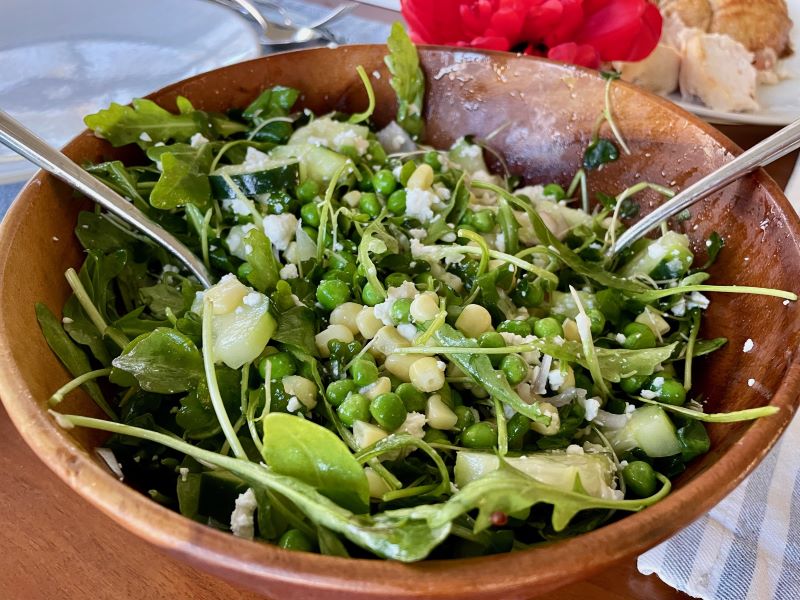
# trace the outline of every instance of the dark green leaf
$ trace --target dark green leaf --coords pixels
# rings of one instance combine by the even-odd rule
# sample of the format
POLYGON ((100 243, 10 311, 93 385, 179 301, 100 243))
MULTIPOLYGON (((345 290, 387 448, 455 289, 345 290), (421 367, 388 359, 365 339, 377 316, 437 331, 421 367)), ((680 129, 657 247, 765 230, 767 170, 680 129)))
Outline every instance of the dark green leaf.
MULTIPOLYGON (((220 425, 213 406, 205 379, 202 379, 185 397, 180 400, 180 407, 175 417, 176 424, 183 429, 187 437, 194 439, 204 439, 215 435, 221 431, 220 425)), ((241 377, 239 371, 220 365, 215 368, 218 384, 226 411, 232 420, 236 420, 241 410, 241 377)))
POLYGON ((338 504, 358 514, 367 512, 369 507, 369 491, 365 473, 342 440, 332 432, 303 418, 282 413, 271 413, 263 420, 264 438, 263 457, 268 466, 277 473, 295 478, 309 485, 338 504))
POLYGON ((246 108, 242 114, 243 117, 251 120, 262 121, 279 116, 287 116, 291 110, 299 95, 299 91, 295 89, 282 86, 275 86, 264 91, 246 108))
POLYGON ((64 328, 73 340, 79 344, 88 346, 95 358, 104 366, 110 365, 111 359, 102 335, 86 314, 76 296, 72 295, 66 302, 62 312, 65 318, 64 328))
POLYGON ((720 252, 725 245, 724 239, 715 231, 710 234, 710 235, 705 244, 706 245, 708 258, 705 264, 701 267, 701 271, 705 270, 715 262, 720 252))
POLYGON ((211 190, 208 178, 208 174, 212 160, 210 145, 204 144, 195 149, 182 143, 166 147, 170 150, 161 153, 159 157, 161 162, 162 174, 152 191, 150 195, 150 204, 156 208, 166 210, 189 204, 193 204, 202 209, 208 208, 211 198, 211 190))
POLYGON ((247 280, 254 288, 263 293, 268 293, 272 291, 280 279, 279 274, 279 265, 272 250, 271 240, 259 229, 252 229, 246 235, 243 242, 247 262, 251 268, 247 275, 247 280))
POLYGON ((135 377, 142 389, 156 393, 171 394, 193 389, 203 377, 203 365, 201 353, 190 339, 173 329, 165 328, 157 328, 151 333, 140 336, 131 342, 121 355, 112 361, 114 367, 135 377))
MULTIPOLYGON (((35 307, 38 322, 47 343, 73 377, 77 377, 93 370, 86 355, 70 338, 64 330, 61 324, 52 312, 43 303, 37 303, 35 307)), ((106 406, 106 402, 100 389, 95 381, 89 381, 82 386, 94 401, 101 406, 106 406)))
POLYGON ((313 311, 305 306, 294 306, 280 314, 276 320, 278 324, 276 331, 272 334, 272 340, 299 349, 312 356, 317 356, 318 352, 315 341, 316 330, 315 325, 316 319, 313 311))
POLYGON ((609 140, 601 138, 591 142, 584 153, 583 162, 583 166, 588 169, 596 169, 605 164, 615 161, 619 158, 619 152, 615 144, 609 140))

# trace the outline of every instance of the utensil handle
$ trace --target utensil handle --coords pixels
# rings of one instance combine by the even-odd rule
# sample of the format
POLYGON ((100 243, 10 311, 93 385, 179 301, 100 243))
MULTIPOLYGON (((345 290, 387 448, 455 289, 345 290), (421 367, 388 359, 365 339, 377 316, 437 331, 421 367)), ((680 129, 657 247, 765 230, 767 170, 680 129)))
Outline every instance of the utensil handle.
POLYGON ((212 285, 211 277, 203 263, 176 238, 170 233, 149 219, 128 201, 36 135, 0 109, 0 142, 49 173, 60 179, 136 229, 141 231, 176 257, 206 288, 212 285))
POLYGON ((800 119, 798 119, 703 178, 691 185, 636 223, 619 237, 609 251, 609 255, 613 255, 650 231, 667 219, 677 214, 698 201, 723 188, 743 175, 768 164, 782 157, 800 147, 800 119))

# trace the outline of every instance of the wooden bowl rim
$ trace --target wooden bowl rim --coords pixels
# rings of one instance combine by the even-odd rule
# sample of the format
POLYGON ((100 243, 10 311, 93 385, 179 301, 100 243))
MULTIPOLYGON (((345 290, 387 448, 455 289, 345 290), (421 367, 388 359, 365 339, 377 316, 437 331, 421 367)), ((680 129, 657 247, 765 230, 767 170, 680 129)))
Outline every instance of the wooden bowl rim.
MULTIPOLYGON (((795 356, 770 404, 782 409, 777 415, 755 422, 717 462, 656 505, 594 531, 573 538, 519 552, 477 558, 427 561, 412 564, 366 559, 345 559, 309 553, 294 553, 266 544, 243 540, 199 524, 157 504, 122 483, 95 462, 90 455, 53 421, 41 404, 22 383, 18 368, 13 360, 4 315, 0 313, 0 396, 14 425, 39 458, 70 487, 126 529, 160 547, 228 577, 236 572, 261 581, 300 585, 318 593, 347 591, 356 594, 391 594, 395 596, 459 597, 473 590, 488 594, 529 586, 553 587, 588 577, 614 563, 645 551, 695 520, 733 490, 766 455, 787 426, 797 407, 800 390, 800 356, 795 356)), ((0 283, 4 280, 10 248, 10 235, 26 215, 22 198, 33 195, 49 175, 39 171, 24 187, 0 226, 0 283)), ((620 82, 672 114, 688 121, 732 155, 742 151, 719 131, 666 100, 620 82)), ((762 169, 752 175, 787 218, 792 240, 800 239, 800 221, 778 186, 762 169)), ((421 46, 422 53, 457 53, 509 57, 507 53, 438 46, 421 46)), ((193 80, 218 74, 232 67, 224 67, 171 84, 147 97, 162 96, 193 80)), ((579 72, 600 78, 597 72, 532 57, 519 57, 560 67, 566 73, 579 72)), ((291 52, 344 52, 353 45, 335 49, 319 48, 291 52)), ((273 59, 269 55, 239 64, 250 64, 273 59)), ((383 47, 375 43, 355 47, 383 47)))

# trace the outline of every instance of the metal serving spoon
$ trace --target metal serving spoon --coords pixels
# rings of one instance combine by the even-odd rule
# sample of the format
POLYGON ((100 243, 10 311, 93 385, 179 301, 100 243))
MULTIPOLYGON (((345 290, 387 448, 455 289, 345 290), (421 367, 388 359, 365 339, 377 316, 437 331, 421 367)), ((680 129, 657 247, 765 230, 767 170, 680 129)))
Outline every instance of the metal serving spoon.
POLYGON ((621 235, 607 252, 610 257, 640 238, 666 220, 699 201, 718 191, 739 178, 786 155, 800 147, 800 119, 798 119, 703 178, 688 187, 644 217, 621 235))
POLYGON ((173 235, 149 219, 131 203, 82 168, 58 150, 51 146, 0 109, 0 142, 49 173, 60 179, 136 229, 142 232, 174 256, 207 288, 213 284, 212 277, 201 260, 197 257, 173 235))

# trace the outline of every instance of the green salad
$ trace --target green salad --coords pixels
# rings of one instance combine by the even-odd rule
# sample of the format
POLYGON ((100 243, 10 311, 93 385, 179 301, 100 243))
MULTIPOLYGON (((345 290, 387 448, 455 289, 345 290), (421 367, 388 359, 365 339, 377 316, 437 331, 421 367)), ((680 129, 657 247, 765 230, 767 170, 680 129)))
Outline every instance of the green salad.
POLYGON ((101 210, 81 212, 74 232, 87 253, 82 269, 65 273, 73 292, 57 317, 44 305, 36 309, 47 342, 75 378, 51 397, 52 414, 62 427, 89 427, 112 433, 100 453, 121 479, 184 516, 244 538, 331 555, 415 561, 506 552, 587 531, 662 500, 670 491, 670 479, 711 446, 704 423, 750 419, 773 414, 773 407, 709 415, 691 388, 698 361, 727 342, 698 335, 709 292, 757 293, 795 301, 795 294, 775 290, 708 285, 706 269, 724 244, 716 233, 708 241, 710 263, 697 266, 687 236, 666 229, 611 259, 605 253, 637 208, 630 196, 648 188, 669 197, 671 190, 648 183, 587 197, 586 174, 629 151, 614 122, 609 99, 572 184, 525 185, 502 166, 490 175, 491 141, 463 137, 447 150, 422 146, 424 80, 415 48, 398 26, 393 29, 386 61, 397 96, 397 120, 382 128, 370 119, 375 103, 369 76, 358 67, 370 101, 363 113, 315 115, 296 106, 302 91, 279 86, 264 91, 251 105, 221 114, 199 110, 180 97, 174 114, 145 99, 110 107, 86 118, 87 126, 114 146, 137 144, 143 152, 138 163, 106 162, 86 167, 201 256, 218 283, 205 291, 164 249, 101 210), (57 403, 81 386, 106 418, 62 414, 57 403))

